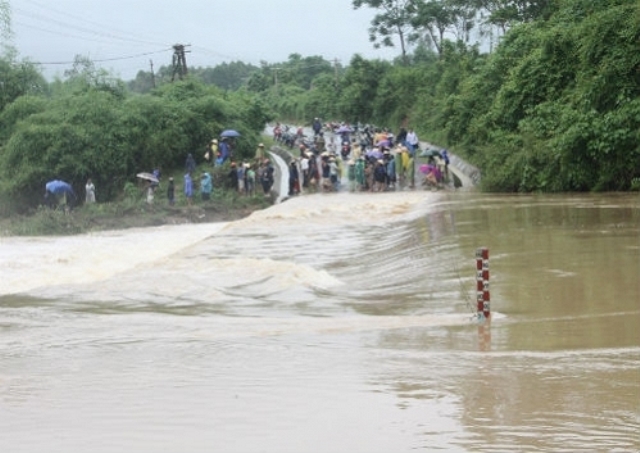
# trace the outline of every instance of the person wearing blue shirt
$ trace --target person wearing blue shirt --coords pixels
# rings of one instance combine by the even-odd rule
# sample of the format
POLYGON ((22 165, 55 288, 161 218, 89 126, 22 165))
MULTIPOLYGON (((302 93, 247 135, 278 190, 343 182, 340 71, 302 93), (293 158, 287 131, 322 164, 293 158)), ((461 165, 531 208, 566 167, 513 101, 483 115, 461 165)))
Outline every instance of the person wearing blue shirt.
POLYGON ((216 165, 222 165, 230 156, 230 149, 229 144, 226 137, 223 137, 220 142, 219 145, 219 154, 220 154, 216 161, 216 165))
POLYGON ((193 181, 189 172, 187 172, 184 176, 184 193, 187 199, 187 203, 190 207, 192 205, 193 191, 193 181))
POLYGON ((211 175, 207 172, 204 172, 201 177, 200 188, 202 200, 210 200, 211 193, 213 188, 211 175))

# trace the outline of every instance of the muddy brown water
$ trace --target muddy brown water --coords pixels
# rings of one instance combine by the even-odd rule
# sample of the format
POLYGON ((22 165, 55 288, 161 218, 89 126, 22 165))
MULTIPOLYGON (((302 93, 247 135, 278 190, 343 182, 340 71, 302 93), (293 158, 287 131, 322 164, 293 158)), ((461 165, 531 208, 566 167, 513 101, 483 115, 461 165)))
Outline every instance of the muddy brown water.
POLYGON ((442 192, 406 192, 377 194, 331 194, 297 197, 236 222, 117 231, 62 238, 1 238, 0 247, 0 452, 370 452, 457 451, 461 452, 566 451, 632 452, 640 450, 640 207, 638 194, 526 196, 442 192), (484 245, 490 250, 492 320, 488 325, 475 323, 475 249, 484 245))

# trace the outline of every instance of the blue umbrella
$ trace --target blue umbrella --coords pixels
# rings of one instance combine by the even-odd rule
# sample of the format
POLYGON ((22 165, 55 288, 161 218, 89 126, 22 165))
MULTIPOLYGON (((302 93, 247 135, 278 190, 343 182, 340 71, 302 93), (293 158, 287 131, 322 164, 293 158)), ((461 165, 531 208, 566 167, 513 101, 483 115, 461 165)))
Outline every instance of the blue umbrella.
POLYGON ((220 135, 222 137, 237 137, 241 136, 241 134, 235 130, 229 129, 228 130, 224 130, 220 135))
POLYGON ((54 194, 73 193, 73 190, 70 184, 60 180, 54 180, 49 182, 45 184, 46 190, 54 194))
POLYGON ((376 159, 381 159, 384 157, 384 153, 377 149, 374 149, 367 151, 366 154, 368 157, 373 157, 376 159))
POLYGON ((347 126, 342 126, 336 130, 335 133, 341 134, 344 133, 351 133, 352 131, 352 129, 347 126))
POLYGON ((384 153, 381 151, 377 149, 374 149, 371 154, 371 155, 377 159, 381 159, 384 158, 384 153))

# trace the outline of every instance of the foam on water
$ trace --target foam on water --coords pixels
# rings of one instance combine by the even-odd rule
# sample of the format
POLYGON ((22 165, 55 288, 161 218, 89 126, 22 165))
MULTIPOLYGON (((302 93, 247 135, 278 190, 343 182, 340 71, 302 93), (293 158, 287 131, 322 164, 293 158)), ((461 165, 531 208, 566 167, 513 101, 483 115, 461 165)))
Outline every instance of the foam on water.
MULTIPOLYGON (((317 247, 332 246, 323 238, 340 236, 342 225, 349 224, 349 230, 355 230, 397 221, 425 200, 424 193, 381 194, 373 198, 362 194, 332 194, 293 198, 233 223, 185 225, 101 233, 59 238, 3 238, 0 266, 4 269, 0 295, 28 293, 42 297, 61 297, 91 293, 96 300, 120 298, 161 296, 167 299, 193 294, 199 299, 211 300, 227 288, 256 286, 249 296, 262 292, 271 293, 293 286, 310 287, 324 289, 341 284, 340 278, 320 269, 311 262, 303 263, 291 256, 288 250, 309 247, 309 240, 317 247), (140 281, 146 281, 151 293, 139 292, 140 281)), ((335 252, 341 253, 338 245, 335 252)))
POLYGON ((63 238, 3 238, 0 244, 0 403, 0 451, 145 451, 430 451, 636 451, 640 446, 637 404, 640 348, 638 299, 637 198, 599 195, 544 197, 418 192, 370 194, 324 194, 295 197, 237 222, 122 231, 63 238), (486 244, 491 250, 491 324, 475 322, 475 249, 486 244), (605 210, 585 209, 590 203, 605 210))
POLYGON ((3 270, 0 282, 0 295, 13 294, 27 291, 38 288, 76 283, 92 283, 100 281, 122 272, 160 260, 204 239, 224 227, 224 223, 217 224, 170 226, 105 232, 67 237, 47 237, 25 238, 18 237, 0 238, 0 266, 3 270))

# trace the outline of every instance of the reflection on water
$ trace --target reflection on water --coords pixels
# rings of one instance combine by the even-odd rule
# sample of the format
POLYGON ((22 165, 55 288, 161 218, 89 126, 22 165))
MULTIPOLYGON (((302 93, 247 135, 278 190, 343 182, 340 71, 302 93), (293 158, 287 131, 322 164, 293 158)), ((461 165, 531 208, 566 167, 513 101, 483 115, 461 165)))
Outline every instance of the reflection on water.
POLYGON ((154 228, 63 238, 3 238, 0 244, 0 418, 2 451, 205 451, 380 452, 442 449, 448 451, 638 451, 640 444, 640 209, 637 195, 525 196, 414 192, 379 194, 335 194, 298 197, 234 223, 154 228), (472 321, 475 304, 475 248, 490 248, 492 321, 482 326, 472 321))

